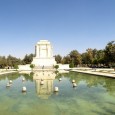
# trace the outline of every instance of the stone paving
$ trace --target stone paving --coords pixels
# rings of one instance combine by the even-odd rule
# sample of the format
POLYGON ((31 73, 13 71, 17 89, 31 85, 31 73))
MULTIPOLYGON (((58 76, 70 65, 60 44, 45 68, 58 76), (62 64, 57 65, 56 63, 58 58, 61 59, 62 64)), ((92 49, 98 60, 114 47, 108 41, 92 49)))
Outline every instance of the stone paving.
POLYGON ((82 70, 77 70, 73 69, 75 70, 70 70, 76 72, 89 74, 102 76, 115 78, 115 72, 103 71, 102 72, 94 70, 84 70, 86 71, 82 70))
POLYGON ((4 72, 0 72, 0 76, 1 75, 12 73, 16 73, 18 71, 2 71, 4 72))

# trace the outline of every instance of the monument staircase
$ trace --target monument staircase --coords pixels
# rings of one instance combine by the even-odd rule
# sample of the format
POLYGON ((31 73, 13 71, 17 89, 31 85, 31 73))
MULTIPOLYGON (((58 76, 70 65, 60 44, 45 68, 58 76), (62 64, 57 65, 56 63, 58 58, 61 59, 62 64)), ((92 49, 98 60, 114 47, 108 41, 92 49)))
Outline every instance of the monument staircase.
POLYGON ((53 66, 36 66, 35 65, 34 70, 53 70, 54 69, 53 66))

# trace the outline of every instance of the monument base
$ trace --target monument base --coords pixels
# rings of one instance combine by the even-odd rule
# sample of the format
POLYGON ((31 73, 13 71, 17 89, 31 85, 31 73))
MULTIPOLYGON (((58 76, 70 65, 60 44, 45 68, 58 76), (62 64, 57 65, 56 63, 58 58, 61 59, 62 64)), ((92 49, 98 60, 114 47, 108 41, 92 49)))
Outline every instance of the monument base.
POLYGON ((51 67, 55 65, 56 65, 56 63, 55 58, 38 58, 34 57, 32 63, 33 65, 34 63, 35 67, 47 67, 50 66, 48 67, 52 66, 51 67))

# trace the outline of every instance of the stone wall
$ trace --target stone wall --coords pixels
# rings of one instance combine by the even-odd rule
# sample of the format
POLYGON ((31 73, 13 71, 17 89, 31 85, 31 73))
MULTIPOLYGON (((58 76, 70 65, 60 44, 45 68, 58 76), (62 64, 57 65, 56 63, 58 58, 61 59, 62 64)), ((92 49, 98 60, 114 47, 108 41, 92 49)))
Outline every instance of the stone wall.
POLYGON ((60 66, 59 67, 58 69, 70 69, 69 66, 69 64, 56 64, 60 66))
POLYGON ((18 65, 20 71, 21 70, 31 70, 30 65, 31 64, 26 64, 28 65, 18 65))

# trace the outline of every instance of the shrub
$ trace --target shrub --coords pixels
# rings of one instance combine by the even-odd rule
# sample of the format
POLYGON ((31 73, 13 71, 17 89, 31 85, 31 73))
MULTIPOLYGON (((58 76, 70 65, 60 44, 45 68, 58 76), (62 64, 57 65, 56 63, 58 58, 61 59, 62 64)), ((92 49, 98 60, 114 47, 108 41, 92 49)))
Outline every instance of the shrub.
POLYGON ((58 69, 59 67, 59 65, 55 65, 54 68, 58 69))

